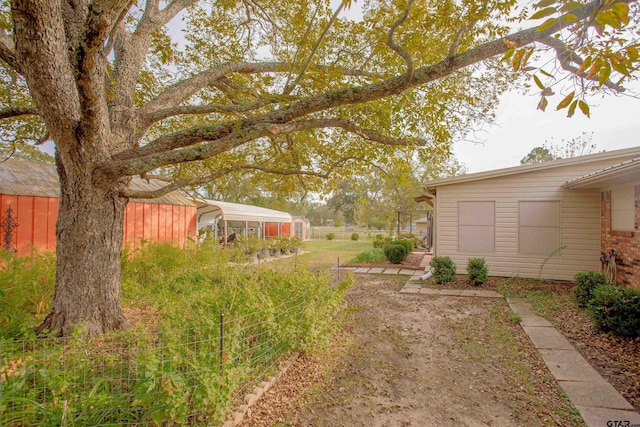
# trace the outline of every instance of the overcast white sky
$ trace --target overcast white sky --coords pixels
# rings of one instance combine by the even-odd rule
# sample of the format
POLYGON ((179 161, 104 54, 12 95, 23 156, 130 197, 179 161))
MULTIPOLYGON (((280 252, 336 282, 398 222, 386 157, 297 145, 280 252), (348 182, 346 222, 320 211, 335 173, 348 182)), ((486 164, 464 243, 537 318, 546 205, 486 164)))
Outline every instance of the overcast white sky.
MULTIPOLYGON (((520 160, 533 148, 548 143, 560 144, 563 140, 568 140, 580 136, 582 132, 593 133, 592 142, 596 144, 597 151, 627 148, 640 145, 640 100, 626 96, 595 97, 587 100, 591 109, 591 118, 586 118, 578 109, 572 118, 566 118, 566 110, 555 111, 555 106, 563 98, 559 94, 549 99, 549 105, 545 113, 536 109, 540 97, 533 93, 524 95, 517 92, 510 92, 503 95, 497 111, 496 123, 469 137, 470 141, 458 141, 454 143, 453 151, 456 158, 466 164, 470 173, 520 165, 520 160)), ((361 1, 356 1, 348 11, 344 11, 340 16, 356 20, 362 20, 361 1)), ((330 0, 334 10, 339 4, 340 0, 330 0)), ((640 95, 640 83, 636 83, 634 92, 640 95)))
POLYGON ((578 110, 572 118, 566 118, 566 110, 556 111, 553 106, 562 98, 558 95, 551 99, 545 113, 536 109, 539 98, 535 95, 510 92, 503 96, 497 111, 497 120, 495 125, 487 126, 472 139, 485 142, 479 145, 469 141, 459 141, 454 144, 454 153, 457 159, 465 163, 470 173, 520 165, 520 161, 532 148, 547 143, 560 144, 562 139, 567 140, 580 136, 582 132, 593 133, 592 142, 597 145, 597 151, 627 148, 640 145, 640 99, 624 96, 608 96, 604 98, 592 98, 589 102, 591 106, 591 118, 586 117, 578 110))

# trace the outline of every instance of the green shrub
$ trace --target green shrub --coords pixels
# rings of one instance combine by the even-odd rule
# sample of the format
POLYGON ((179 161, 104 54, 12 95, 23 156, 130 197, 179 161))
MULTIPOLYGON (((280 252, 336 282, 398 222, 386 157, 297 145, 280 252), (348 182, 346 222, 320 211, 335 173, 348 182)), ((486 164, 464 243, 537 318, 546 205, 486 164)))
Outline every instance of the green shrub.
POLYGON ((611 332, 617 335, 627 338, 634 338, 640 336, 640 292, 634 289, 626 288, 621 286, 605 285, 600 285, 591 290, 592 296, 588 304, 588 309, 589 315, 595 326, 599 329, 606 332, 611 332))
POLYGON ((609 284, 606 277, 600 273, 592 271, 578 272, 574 277, 574 285, 573 291, 576 302, 580 307, 586 307, 589 303, 592 297, 593 290, 598 286, 609 284))
POLYGON ((474 285, 478 285, 486 282, 488 278, 488 270, 484 258, 469 258, 467 265, 467 273, 472 284, 474 285))
POLYGON ((415 244, 413 240, 400 239, 396 239, 391 242, 393 244, 398 244, 402 245, 406 248, 407 252, 407 254, 411 253, 414 249, 415 248, 415 244))
POLYGON ((455 279, 456 271, 456 267, 451 258, 447 257, 433 257, 430 262, 430 266, 433 270, 433 276, 437 283, 445 283, 453 281, 455 279))
POLYGON ((352 241, 358 241, 360 236, 359 235, 358 233, 352 233, 351 238, 352 241))
POLYGON ((371 263, 380 262, 386 260, 385 254, 383 250, 378 248, 375 248, 370 250, 363 252, 358 255, 351 261, 357 263, 371 263))
POLYGON ((334 240, 335 236, 335 234, 333 233, 327 233, 326 235, 326 239, 329 240, 334 240))
POLYGON ((413 233, 403 233, 399 235, 399 239, 404 240, 410 240, 414 242, 414 248, 419 247, 422 243, 422 241, 420 237, 413 233))
POLYGON ((385 246, 391 243, 392 239, 388 237, 381 237, 379 240, 378 236, 383 236, 381 235, 376 235, 376 240, 373 241, 373 247, 382 249, 385 246))
POLYGON ((395 243, 391 243, 386 245, 383 250, 386 257, 391 263, 395 264, 399 264, 407 258, 408 253, 405 245, 395 243))

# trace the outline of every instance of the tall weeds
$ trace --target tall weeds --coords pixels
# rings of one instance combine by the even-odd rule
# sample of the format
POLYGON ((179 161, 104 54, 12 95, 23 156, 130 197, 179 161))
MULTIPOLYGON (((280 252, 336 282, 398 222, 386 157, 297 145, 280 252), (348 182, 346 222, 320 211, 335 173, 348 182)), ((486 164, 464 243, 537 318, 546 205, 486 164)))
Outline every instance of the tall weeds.
MULTIPOLYGON (((276 371, 279 358, 295 349, 313 351, 327 344, 335 325, 334 314, 342 302, 349 282, 333 285, 329 276, 302 270, 282 272, 265 268, 230 266, 228 253, 214 247, 179 249, 166 245, 145 244, 142 248, 124 255, 122 284, 124 309, 134 326, 90 341, 79 336, 63 340, 37 339, 27 334, 11 334, 35 324, 32 293, 21 290, 22 297, 14 296, 14 302, 21 301, 24 308, 21 324, 17 317, 2 324, 0 399, 0 425, 93 425, 97 424, 206 425, 223 421, 232 403, 266 376, 276 371), (224 340, 220 333, 223 322, 224 340)), ((16 261, 2 270, 2 274, 13 274, 22 284, 29 277, 40 278, 32 269, 41 261, 16 261)), ((42 274, 51 275, 51 267, 43 260, 42 274)), ((9 304, 6 290, 0 298, 2 304, 9 304)))

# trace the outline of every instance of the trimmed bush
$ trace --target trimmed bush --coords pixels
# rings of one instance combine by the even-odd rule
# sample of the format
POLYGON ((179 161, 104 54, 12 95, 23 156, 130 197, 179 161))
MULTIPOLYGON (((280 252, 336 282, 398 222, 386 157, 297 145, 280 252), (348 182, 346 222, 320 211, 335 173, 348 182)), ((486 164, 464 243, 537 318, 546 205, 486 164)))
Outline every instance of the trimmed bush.
POLYGON ((352 233, 351 238, 352 241, 358 241, 359 239, 359 234, 357 233, 352 233))
POLYGON ((399 239, 404 240, 411 240, 414 244, 414 248, 418 247, 422 244, 422 240, 420 237, 413 233, 403 233, 398 236, 399 239))
POLYGON ((574 277, 574 284, 573 293, 578 306, 583 307, 587 307, 592 297, 593 290, 598 286, 607 285, 608 281, 604 275, 600 273, 592 271, 578 272, 574 277))
POLYGON ((414 249, 415 248, 415 244, 413 240, 400 239, 396 239, 391 242, 393 244, 399 244, 404 246, 407 250, 407 254, 411 253, 414 249))
POLYGON ((456 268, 451 258, 447 257, 433 257, 430 262, 430 266, 433 270, 433 276, 435 281, 440 284, 450 282, 455 279, 456 272, 456 268))
POLYGON ((334 240, 335 236, 335 234, 333 233, 330 233, 326 234, 326 239, 329 240, 334 240))
POLYGON ((592 297, 588 304, 588 309, 589 315, 595 326, 599 329, 606 332, 611 332, 617 335, 627 338, 634 338, 640 336, 640 292, 634 289, 610 285, 598 285, 592 291, 592 297))
POLYGON ((401 244, 393 243, 389 243, 391 244, 386 245, 383 250, 386 258, 393 264, 399 264, 407 258, 408 254, 405 246, 401 244))
POLYGON ((472 284, 475 285, 479 285, 486 282, 488 278, 488 271, 485 260, 484 258, 469 258, 467 265, 467 273, 472 284))
POLYGON ((383 236, 381 235, 376 235, 376 239, 373 242, 373 247, 383 249, 384 247, 392 242, 392 239, 388 237, 384 237, 378 238, 378 236, 383 236))

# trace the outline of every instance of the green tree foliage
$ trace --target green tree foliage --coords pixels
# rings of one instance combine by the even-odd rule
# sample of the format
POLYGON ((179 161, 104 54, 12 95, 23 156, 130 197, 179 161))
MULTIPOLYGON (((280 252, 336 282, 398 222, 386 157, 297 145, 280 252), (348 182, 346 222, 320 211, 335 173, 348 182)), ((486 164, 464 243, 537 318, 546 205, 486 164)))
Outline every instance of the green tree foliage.
POLYGON ((538 163, 557 159, 557 157, 552 153, 550 149, 544 146, 539 146, 534 148, 520 161, 521 165, 538 163))
POLYGON ((5 139, 12 138, 7 151, 54 140, 62 194, 59 213, 58 271, 53 308, 43 327, 71 331, 71 324, 82 322, 92 334, 127 325, 118 303, 123 212, 128 198, 152 198, 179 188, 215 182, 264 181, 265 192, 322 191, 348 176, 368 173, 374 163, 388 172, 396 158, 414 155, 423 162, 448 156, 452 142, 493 119, 500 94, 532 76, 540 96, 539 108, 545 109, 550 100, 569 114, 590 114, 587 95, 621 90, 638 68, 638 1, 598 1, 544 0, 524 6, 514 0, 408 1, 369 0, 362 5, 363 19, 355 22, 341 14, 353 2, 345 0, 333 11, 328 1, 300 0, 285 5, 280 1, 202 0, 59 0, 55 1, 5 0, 0 4, 0 109, 5 139), (129 186, 134 175, 166 177, 168 185, 154 192, 137 191, 129 186), (181 24, 181 38, 167 28, 181 24), (536 52, 551 52, 557 61, 536 52))

